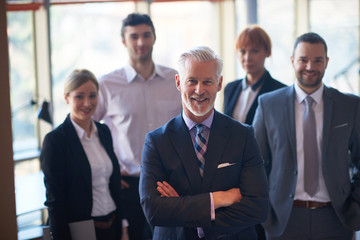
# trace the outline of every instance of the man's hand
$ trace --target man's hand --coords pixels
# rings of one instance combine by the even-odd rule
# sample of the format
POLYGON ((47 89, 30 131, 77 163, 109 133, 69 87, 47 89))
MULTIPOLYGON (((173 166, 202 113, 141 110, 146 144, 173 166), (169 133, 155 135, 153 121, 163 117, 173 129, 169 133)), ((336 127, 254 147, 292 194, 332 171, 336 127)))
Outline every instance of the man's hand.
POLYGON ((129 188, 130 186, 127 182, 121 179, 121 189, 129 188))
POLYGON ((178 193, 175 190, 172 186, 165 181, 161 182, 157 182, 158 187, 157 188, 158 191, 161 195, 161 197, 179 197, 178 193))
POLYGON ((127 227, 123 227, 122 230, 122 235, 121 240, 129 240, 128 229, 127 227))
POLYGON ((222 207, 227 207, 237 202, 241 202, 240 201, 242 198, 242 196, 239 188, 233 188, 226 191, 221 191, 213 192, 214 206, 215 209, 222 207))

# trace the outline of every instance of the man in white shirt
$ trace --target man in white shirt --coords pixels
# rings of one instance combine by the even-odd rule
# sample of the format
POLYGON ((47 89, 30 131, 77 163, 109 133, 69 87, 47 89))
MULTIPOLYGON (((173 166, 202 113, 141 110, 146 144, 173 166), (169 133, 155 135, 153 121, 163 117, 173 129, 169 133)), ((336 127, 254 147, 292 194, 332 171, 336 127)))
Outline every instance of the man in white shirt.
POLYGON ((297 79, 295 84, 261 96, 254 120, 254 126, 256 134, 264 159, 269 181, 269 194, 271 209, 267 219, 263 225, 267 235, 267 239, 273 240, 286 239, 326 239, 351 240, 355 230, 360 230, 360 170, 350 176, 349 171, 349 159, 356 168, 360 168, 360 100, 358 96, 344 94, 332 88, 325 86, 322 81, 329 59, 327 55, 327 47, 323 38, 315 33, 306 33, 297 38, 291 59, 297 79))
POLYGON ((101 77, 99 83, 100 83, 98 107, 94 115, 95 120, 103 120, 110 128, 113 139, 115 152, 120 162, 122 179, 124 215, 129 224, 128 231, 130 239, 143 239, 143 228, 147 226, 139 201, 138 187, 142 149, 146 133, 159 127, 181 112, 181 97, 175 86, 175 76, 177 72, 173 69, 155 64, 152 58, 152 51, 156 38, 154 26, 149 16, 144 14, 131 13, 124 19, 121 31, 122 42, 128 50, 129 56, 129 63, 125 66, 101 77))

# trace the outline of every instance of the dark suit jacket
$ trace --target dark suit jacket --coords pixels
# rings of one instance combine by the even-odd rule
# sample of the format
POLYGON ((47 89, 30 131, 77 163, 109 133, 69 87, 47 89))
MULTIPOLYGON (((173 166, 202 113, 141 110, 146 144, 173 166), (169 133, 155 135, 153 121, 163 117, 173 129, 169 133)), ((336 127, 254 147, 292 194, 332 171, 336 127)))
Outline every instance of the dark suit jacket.
MULTIPOLYGON (((258 97, 264 93, 272 91, 286 86, 286 85, 272 78, 268 71, 266 71, 260 80, 264 82, 260 89, 256 97, 247 114, 245 123, 250 125, 252 124, 256 109, 258 105, 258 97)), ((241 79, 229 83, 225 88, 224 93, 224 113, 229 116, 233 118, 233 112, 239 97, 242 90, 243 83, 242 82, 246 79, 241 79)))
POLYGON ((197 239, 195 227, 203 227, 207 239, 216 239, 222 237, 233 240, 237 234, 238 239, 256 239, 256 234, 253 230, 253 226, 265 220, 268 208, 268 187, 263 162, 258 145, 254 136, 253 128, 242 124, 222 114, 215 111, 214 117, 210 132, 205 159, 204 178, 200 176, 196 155, 190 134, 181 115, 171 120, 161 128, 147 134, 143 150, 139 189, 142 207, 149 222, 155 226, 154 239, 182 239, 186 240, 197 239), (216 209, 216 220, 211 222, 210 209, 210 192, 232 189, 230 188, 240 188, 243 197, 240 203, 236 203, 226 208, 216 209), (173 187, 181 197, 176 198, 168 197, 161 197, 156 188, 156 182, 165 180, 173 187), (225 163, 229 163, 228 167, 222 167, 225 163))
MULTIPOLYGON (((40 157, 41 163, 41 167, 44 173, 44 180, 46 188, 46 200, 45 205, 48 206, 51 231, 55 239, 71 239, 68 226, 69 222, 81 221, 91 219, 92 204, 92 185, 90 164, 73 125, 68 114, 64 122, 54 130, 46 135, 43 145, 40 157)), ((109 188, 113 199, 117 207, 118 218, 121 218, 120 211, 120 197, 121 181, 119 163, 113 151, 113 145, 110 131, 106 125, 95 122, 97 128, 100 141, 111 159, 113 166, 113 172, 110 178, 109 188)))
MULTIPOLYGON (((292 210, 298 170, 297 164, 294 103, 295 94, 294 85, 260 96, 259 106, 254 119, 254 127, 256 131, 256 136, 262 151, 269 180, 270 193, 269 194, 271 209, 267 220, 263 225, 266 231, 272 236, 278 236, 284 231, 292 210)), ((351 180, 349 176, 349 167, 348 152, 350 151, 352 163, 359 168, 360 164, 360 98, 356 96, 343 94, 336 90, 325 86, 323 95, 324 103, 324 112, 322 146, 322 170, 325 182, 333 207, 342 223, 349 228, 355 230, 360 230, 360 170, 351 180)))

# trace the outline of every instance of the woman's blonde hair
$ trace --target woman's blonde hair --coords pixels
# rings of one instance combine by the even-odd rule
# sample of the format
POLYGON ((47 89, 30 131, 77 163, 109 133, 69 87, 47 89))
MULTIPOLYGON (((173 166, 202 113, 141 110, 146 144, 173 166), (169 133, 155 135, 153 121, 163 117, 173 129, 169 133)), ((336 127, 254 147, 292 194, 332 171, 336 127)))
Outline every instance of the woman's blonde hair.
POLYGON ((98 92, 99 88, 99 85, 97 80, 94 74, 88 70, 84 69, 76 69, 70 74, 65 82, 64 89, 64 94, 67 95, 71 92, 75 90, 88 81, 90 81, 94 83, 97 89, 98 92))

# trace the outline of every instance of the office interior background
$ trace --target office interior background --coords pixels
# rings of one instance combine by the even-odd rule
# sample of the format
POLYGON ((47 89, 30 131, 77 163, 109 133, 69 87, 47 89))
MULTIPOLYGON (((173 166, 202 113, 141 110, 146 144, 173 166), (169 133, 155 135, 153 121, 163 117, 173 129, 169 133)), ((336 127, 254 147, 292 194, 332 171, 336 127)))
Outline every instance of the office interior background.
MULTIPOLYGON (((0 207, 4 219, 0 225, 1 236, 5 239, 30 239, 41 235, 41 226, 45 223, 47 215, 44 205, 45 195, 39 160, 39 153, 44 135, 61 123, 69 111, 63 98, 63 83, 68 74, 73 70, 79 68, 89 69, 98 77, 120 67, 128 61, 127 51, 121 42, 120 31, 122 19, 132 12, 148 13, 153 20, 157 37, 152 57, 156 63, 176 68, 176 62, 181 52, 193 46, 206 45, 215 50, 224 60, 224 87, 228 82, 244 77, 244 73, 236 56, 235 47, 236 36, 246 25, 256 23, 266 30, 272 40, 273 47, 272 56, 266 60, 266 67, 274 78, 289 85, 294 83, 295 77, 290 58, 295 38, 301 34, 310 31, 318 32, 327 41, 330 60, 324 78, 324 83, 347 93, 360 94, 359 60, 360 52, 360 0, 212 0, 206 1, 150 0, 146 1, 84 0, 8 0, 0 2, 0 70, 2 74, 0 99, 2 106, 2 116, 0 126, 2 137, 0 149, 1 156, 0 167, 0 187, 3 191, 0 207), (37 117, 44 102, 48 104, 52 122, 47 122, 37 117)), ((216 109, 222 112, 223 96, 222 90, 217 97, 216 109)))

